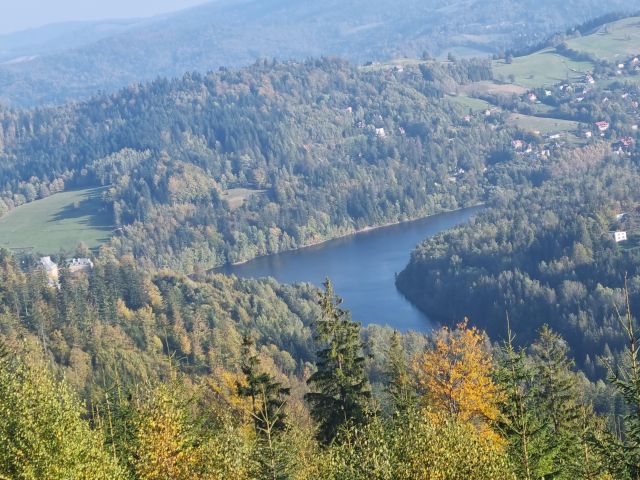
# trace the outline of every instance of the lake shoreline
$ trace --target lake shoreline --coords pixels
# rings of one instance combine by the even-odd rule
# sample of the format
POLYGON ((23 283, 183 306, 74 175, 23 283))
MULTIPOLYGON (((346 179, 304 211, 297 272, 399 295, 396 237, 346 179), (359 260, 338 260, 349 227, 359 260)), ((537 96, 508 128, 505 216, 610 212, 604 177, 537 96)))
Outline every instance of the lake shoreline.
POLYGON ((477 203, 472 206, 426 216, 411 221, 389 222, 387 227, 379 226, 359 229, 362 234, 345 235, 332 241, 322 242, 320 246, 302 248, 264 256, 236 265, 228 265, 214 272, 239 278, 252 278, 257 279, 272 278, 281 284, 294 284, 305 283, 320 288, 326 278, 331 278, 335 290, 344 299, 343 308, 350 311, 353 319, 365 325, 373 324, 388 325, 400 331, 416 331, 427 332, 435 325, 428 316, 414 305, 397 289, 395 282, 397 273, 406 267, 413 249, 425 239, 467 222, 478 215, 484 206, 477 203))
POLYGON ((228 263, 212 268, 210 271, 214 272, 227 267, 232 267, 241 266, 254 260, 284 253, 298 251, 318 246, 337 240, 350 237, 356 235, 369 232, 393 226, 416 222, 434 217, 440 215, 448 214, 465 210, 485 206, 484 201, 476 204, 449 210, 444 210, 440 212, 407 220, 397 221, 374 226, 369 226, 323 240, 314 242, 289 250, 284 250, 280 252, 261 255, 243 261, 228 263))

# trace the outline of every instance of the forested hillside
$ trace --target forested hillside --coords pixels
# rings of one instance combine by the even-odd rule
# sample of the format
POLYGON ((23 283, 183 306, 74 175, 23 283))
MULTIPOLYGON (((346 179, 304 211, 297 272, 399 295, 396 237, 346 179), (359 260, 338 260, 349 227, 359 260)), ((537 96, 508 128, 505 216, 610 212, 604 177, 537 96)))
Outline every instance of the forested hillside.
POLYGON ((248 65, 261 58, 285 60, 324 56, 337 56, 358 63, 404 57, 420 57, 425 53, 443 58, 449 51, 459 56, 487 56, 505 49, 528 47, 570 26, 613 12, 631 13, 640 9, 639 0, 614 0, 607 2, 592 0, 557 1, 465 0, 452 1, 382 0, 325 1, 320 4, 293 0, 223 0, 175 14, 139 22, 101 23, 93 25, 62 27, 58 37, 46 29, 0 38, 0 51, 8 49, 0 66, 0 101, 15 105, 30 106, 88 97, 100 91, 110 91, 141 80, 149 80, 161 76, 180 76, 186 71, 207 72, 216 68, 248 65))
POLYGON ((490 78, 488 62, 478 61, 421 65, 397 72, 386 70, 362 71, 342 61, 316 60, 303 63, 261 63, 246 69, 205 75, 188 75, 179 80, 160 80, 81 103, 31 111, 4 109, 0 114, 0 182, 4 187, 0 212, 61 190, 83 186, 110 186, 102 196, 118 230, 112 244, 120 254, 130 254, 148 265, 193 271, 195 267, 206 268, 306 245, 372 225, 418 217, 479 202, 483 197, 485 160, 510 141, 509 128, 496 128, 499 119, 463 121, 463 110, 440 98, 451 85, 490 78))
POLYGON ((637 121, 636 84, 619 82, 591 92, 580 102, 574 98, 582 93, 563 94, 558 98, 550 90, 549 101, 556 108, 549 113, 579 120, 584 125, 606 119, 606 130, 595 143, 577 148, 566 145, 549 159, 531 163, 526 155, 512 154, 515 161, 492 173, 493 181, 507 186, 509 178, 516 179, 508 190, 498 190, 490 205, 473 223, 427 240, 414 251, 409 265, 398 277, 397 285, 411 300, 431 315, 444 321, 469 316, 472 322, 487 329, 492 336, 505 335, 507 314, 520 341, 528 342, 543 323, 548 323, 566 337, 579 364, 590 376, 601 378, 606 374, 608 360, 617 357, 624 342, 618 319, 624 302, 622 287, 627 276, 632 312, 640 311, 638 236, 638 162, 637 133, 633 126, 637 121), (624 231, 629 239, 617 244, 613 237, 614 231, 624 231))
POLYGON ((18 259, 0 250, 0 451, 0 475, 10 478, 253 479, 516 479, 546 476, 632 479, 639 460, 630 448, 636 438, 632 428, 639 397, 624 387, 626 379, 640 382, 633 370, 623 370, 619 385, 590 384, 581 373, 575 373, 564 339, 545 326, 526 350, 515 348, 510 335, 492 346, 483 332, 462 323, 454 329, 442 328, 429 339, 417 334, 400 335, 376 326, 363 331, 342 308, 328 280, 324 292, 304 286, 286 287, 271 281, 243 281, 216 275, 190 278, 168 271, 149 275, 130 258, 117 259, 111 249, 103 247, 89 275, 61 269, 58 287, 49 285, 41 267, 31 258, 18 259))

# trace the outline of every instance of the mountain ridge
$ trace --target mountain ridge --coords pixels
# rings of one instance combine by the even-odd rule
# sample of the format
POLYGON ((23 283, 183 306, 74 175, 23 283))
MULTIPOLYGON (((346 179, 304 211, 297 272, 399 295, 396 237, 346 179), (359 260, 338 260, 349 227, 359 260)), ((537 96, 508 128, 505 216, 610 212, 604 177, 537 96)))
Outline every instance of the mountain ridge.
POLYGON ((588 20, 612 11, 640 9, 640 0, 610 2, 605 6, 594 0, 519 2, 496 0, 490 2, 462 1, 443 6, 437 1, 402 0, 401 4, 387 0, 343 2, 332 0, 320 5, 300 0, 234 1, 227 0, 209 3, 172 14, 144 20, 139 25, 123 23, 121 32, 110 36, 89 30, 87 41, 62 50, 48 50, 42 54, 27 50, 13 50, 13 55, 22 61, 0 65, 0 102, 15 106, 33 106, 86 98, 100 91, 111 91, 129 84, 162 76, 177 77, 188 71, 207 72, 218 68, 243 66, 262 58, 293 59, 302 60, 310 57, 335 56, 357 63, 410 56, 419 57, 425 52, 437 56, 450 52, 462 56, 484 56, 518 44, 535 44, 549 35, 574 23, 588 20))

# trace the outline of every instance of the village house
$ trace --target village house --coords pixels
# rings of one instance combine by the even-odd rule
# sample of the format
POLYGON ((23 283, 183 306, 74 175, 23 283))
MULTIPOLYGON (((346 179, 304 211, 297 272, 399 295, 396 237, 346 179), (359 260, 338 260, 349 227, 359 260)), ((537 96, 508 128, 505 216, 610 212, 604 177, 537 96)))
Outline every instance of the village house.
POLYGON ((625 231, 613 231, 615 232, 610 232, 615 242, 617 243, 628 240, 627 239, 627 232, 625 231))
POLYGON ((512 145, 515 150, 520 150, 523 148, 524 144, 525 143, 521 140, 517 139, 512 141, 512 145))
POLYGON ((385 129, 383 128, 376 128, 375 131, 376 136, 380 138, 384 138, 386 135, 385 129))
POLYGON ((635 144, 635 140, 631 137, 621 137, 618 141, 612 144, 612 148, 615 153, 619 155, 624 153, 628 153, 633 145, 635 144))
POLYGON ((59 273, 58 266, 55 262, 54 263, 49 255, 45 257, 41 257, 39 261, 45 272, 47 276, 49 285, 52 286, 58 283, 58 277, 59 273))
POLYGON ((70 273, 75 274, 74 273, 91 271, 93 268, 93 262, 88 258, 74 258, 66 261, 67 265, 69 269, 70 273))
POLYGON ((620 144, 625 147, 631 147, 635 142, 635 140, 631 137, 621 137, 619 140, 620 144))
POLYGON ((529 101, 534 102, 537 100, 537 97, 534 92, 529 92, 527 96, 529 100, 529 101))
MULTIPOLYGON (((59 279, 59 265, 52 261, 50 256, 40 258, 39 263, 43 268, 47 276, 49 285, 52 286, 57 286, 59 279)), ((66 264, 71 274, 76 274, 80 272, 88 272, 92 270, 94 265, 91 259, 87 258, 74 258, 66 261, 66 264)))
POLYGON ((608 130, 609 126, 609 122, 605 121, 599 121, 594 123, 600 132, 604 132, 608 130))

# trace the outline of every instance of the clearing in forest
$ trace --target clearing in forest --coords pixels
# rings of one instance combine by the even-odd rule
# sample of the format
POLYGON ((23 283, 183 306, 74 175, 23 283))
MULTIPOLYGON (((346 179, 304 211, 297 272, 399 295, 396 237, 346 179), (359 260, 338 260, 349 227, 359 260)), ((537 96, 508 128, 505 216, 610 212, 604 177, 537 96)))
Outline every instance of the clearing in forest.
POLYGON ((568 46, 573 50, 585 53, 597 58, 611 62, 623 62, 640 53, 640 17, 630 17, 614 22, 606 24, 600 27, 594 32, 588 35, 571 39, 567 41, 568 46))
POLYGON ((81 241, 91 248, 95 248, 109 240, 113 230, 113 218, 105 209, 100 197, 106 187, 101 187, 63 192, 19 206, 0 219, 0 248, 21 249, 43 254, 57 253, 61 250, 72 251, 81 241))
POLYGON ((526 56, 512 58, 511 64, 501 60, 493 61, 493 68, 494 76, 498 81, 511 82, 527 88, 536 88, 554 85, 563 82, 569 82, 581 79, 587 73, 593 71, 594 65, 587 61, 576 61, 559 54, 551 47, 526 56))

